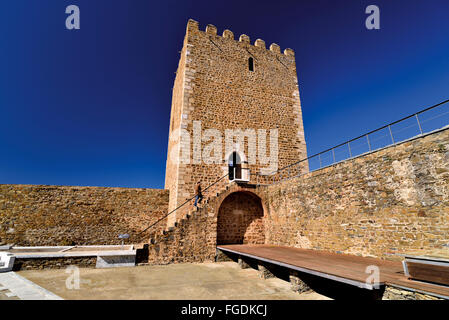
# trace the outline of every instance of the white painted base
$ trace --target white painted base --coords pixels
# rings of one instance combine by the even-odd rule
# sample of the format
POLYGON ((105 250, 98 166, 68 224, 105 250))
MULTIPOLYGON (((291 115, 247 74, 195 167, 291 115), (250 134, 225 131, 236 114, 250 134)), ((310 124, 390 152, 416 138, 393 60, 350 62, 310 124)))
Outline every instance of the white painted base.
POLYGON ((15 259, 15 256, 11 253, 4 252, 0 252, 0 272, 7 272, 12 271, 15 259))

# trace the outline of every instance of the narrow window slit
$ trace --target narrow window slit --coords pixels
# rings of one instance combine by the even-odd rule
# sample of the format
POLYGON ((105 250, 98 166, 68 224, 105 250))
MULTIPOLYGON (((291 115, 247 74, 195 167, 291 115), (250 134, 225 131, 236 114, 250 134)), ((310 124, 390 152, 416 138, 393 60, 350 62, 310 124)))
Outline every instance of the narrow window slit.
POLYGON ((254 61, 252 57, 251 56, 248 60, 249 71, 254 71, 254 61))

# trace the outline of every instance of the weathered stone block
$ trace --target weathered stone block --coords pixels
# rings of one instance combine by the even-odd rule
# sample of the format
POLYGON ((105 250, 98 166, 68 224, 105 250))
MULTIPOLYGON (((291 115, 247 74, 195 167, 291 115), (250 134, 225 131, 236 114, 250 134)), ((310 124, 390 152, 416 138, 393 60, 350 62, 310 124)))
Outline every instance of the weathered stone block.
POLYGON ((266 279, 275 277, 275 276, 266 265, 259 264, 258 266, 259 276, 261 278, 266 279))
POLYGON ((289 278, 292 290, 299 293, 307 292, 312 290, 308 285, 307 283, 302 280, 298 272, 291 270, 290 273, 289 278))
POLYGON ((251 266, 243 259, 245 258, 239 257, 238 260, 238 264, 242 270, 243 269, 251 268, 251 266))
POLYGON ((386 286, 382 299, 383 300, 441 300, 443 299, 433 296, 429 295, 411 291, 401 289, 389 286, 386 286))

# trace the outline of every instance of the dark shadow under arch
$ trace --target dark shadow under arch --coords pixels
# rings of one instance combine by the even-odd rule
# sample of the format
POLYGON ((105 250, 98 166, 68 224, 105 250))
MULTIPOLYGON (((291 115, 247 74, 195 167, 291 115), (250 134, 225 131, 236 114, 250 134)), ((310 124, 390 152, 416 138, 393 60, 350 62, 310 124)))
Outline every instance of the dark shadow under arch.
POLYGON ((265 240, 263 215, 263 208, 261 200, 257 195, 249 192, 235 192, 227 196, 223 201, 218 209, 217 222, 217 245, 224 244, 264 244, 265 240))

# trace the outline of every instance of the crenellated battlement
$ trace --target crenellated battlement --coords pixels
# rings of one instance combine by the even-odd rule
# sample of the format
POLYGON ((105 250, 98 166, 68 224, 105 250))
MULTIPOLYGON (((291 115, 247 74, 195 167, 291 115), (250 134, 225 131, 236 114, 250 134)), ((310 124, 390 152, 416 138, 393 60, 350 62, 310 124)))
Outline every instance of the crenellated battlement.
MULTIPOLYGON (((189 19, 187 25, 173 90, 167 159, 165 187, 170 190, 169 211, 173 210, 193 196, 198 181, 206 186, 221 178, 223 182, 229 183, 231 175, 255 183, 259 173, 263 174, 285 166, 307 157, 307 151, 304 134, 294 51, 290 49, 281 50, 277 43, 267 43, 262 39, 243 34, 235 34, 228 29, 217 30, 216 26, 209 24, 200 25, 197 21, 189 19), (266 145, 257 138, 255 142, 252 136, 263 138, 269 137, 270 142, 266 145), (238 164, 238 159, 242 160, 241 166, 234 170, 232 164, 238 164), (277 143, 272 143, 272 139, 276 139, 277 143)), ((169 216, 167 223, 171 227, 182 214, 182 209, 169 216)), ((302 172, 308 172, 308 164, 302 164, 298 170, 302 172)))
MULTIPOLYGON (((187 25, 187 32, 204 32, 207 34, 215 36, 219 36, 217 33, 217 29, 214 25, 210 24, 206 25, 205 31, 201 31, 199 27, 199 23, 193 19, 189 19, 187 25)), ((238 41, 234 37, 234 33, 226 28, 222 34, 222 38, 248 44, 251 45, 250 38, 247 34, 243 34, 239 36, 238 41)), ((277 54, 281 54, 281 49, 279 45, 273 42, 269 47, 270 51, 277 54)), ((255 47, 266 49, 266 45, 265 41, 261 39, 257 39, 254 43, 255 47)), ((283 52, 284 55, 294 57, 295 54, 293 49, 289 48, 285 48, 283 52)))

